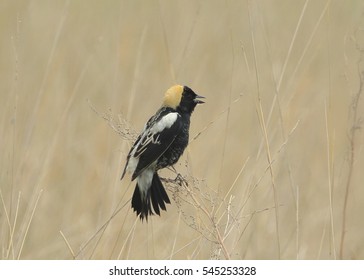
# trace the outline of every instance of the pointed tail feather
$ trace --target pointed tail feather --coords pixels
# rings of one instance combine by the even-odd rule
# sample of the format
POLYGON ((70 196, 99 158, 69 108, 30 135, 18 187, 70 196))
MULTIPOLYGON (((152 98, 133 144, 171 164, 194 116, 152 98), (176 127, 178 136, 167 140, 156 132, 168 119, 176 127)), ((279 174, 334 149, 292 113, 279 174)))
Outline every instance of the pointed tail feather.
MULTIPOLYGON (((153 204, 153 207, 156 212, 157 212, 156 207, 154 207, 154 203, 161 208, 161 209, 166 210, 165 203, 171 204, 168 196, 159 177, 157 173, 155 173, 153 178, 151 192, 152 190, 152 199, 154 193, 155 201, 153 204), (154 185, 154 189, 153 187, 154 185)), ((159 213, 159 208, 158 211, 159 213)))
POLYGON ((148 220, 148 216, 155 214, 160 215, 160 209, 166 210, 165 204, 170 202, 169 198, 157 173, 154 173, 150 188, 149 188, 143 198, 137 183, 132 199, 132 207, 141 220, 145 219, 148 220), (153 210, 151 209, 153 205, 153 210))
POLYGON ((142 196, 137 183, 132 199, 132 207, 136 213, 140 218, 142 221, 144 218, 148 219, 148 215, 152 215, 152 211, 150 203, 150 192, 148 192, 146 197, 142 197, 142 196))

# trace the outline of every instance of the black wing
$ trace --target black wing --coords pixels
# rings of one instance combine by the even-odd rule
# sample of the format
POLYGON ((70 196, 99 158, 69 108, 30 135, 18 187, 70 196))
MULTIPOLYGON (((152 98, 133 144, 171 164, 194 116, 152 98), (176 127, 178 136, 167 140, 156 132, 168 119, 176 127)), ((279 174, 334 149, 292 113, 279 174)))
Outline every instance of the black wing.
POLYGON ((140 142, 134 154, 130 156, 136 157, 140 157, 136 168, 132 176, 132 181, 142 172, 160 157, 170 146, 181 131, 181 117, 178 113, 174 112, 173 113, 169 113, 160 118, 155 122, 148 127, 149 121, 146 129, 141 137, 140 142), (160 131, 156 133, 156 126, 159 121, 164 118, 170 114, 176 114, 176 119, 170 127, 165 127, 160 131))

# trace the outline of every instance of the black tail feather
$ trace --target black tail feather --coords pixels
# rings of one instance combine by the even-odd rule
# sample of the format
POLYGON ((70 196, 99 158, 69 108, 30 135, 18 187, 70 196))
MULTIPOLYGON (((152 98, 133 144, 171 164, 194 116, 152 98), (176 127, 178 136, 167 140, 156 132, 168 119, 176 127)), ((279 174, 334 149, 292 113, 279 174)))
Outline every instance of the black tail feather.
POLYGON ((157 192, 154 192, 150 190, 151 196, 151 200, 152 204, 155 214, 160 215, 160 212, 158 204, 158 199, 157 192))
POLYGON ((148 193, 146 198, 142 198, 138 185, 139 184, 137 184, 133 195, 131 205, 132 203, 132 208, 133 208, 137 215, 137 216, 140 215, 140 217, 143 221, 144 216, 146 219, 147 221, 148 215, 152 215, 152 211, 150 205, 150 200, 148 197, 148 193))
MULTIPOLYGON (((166 210, 165 202, 166 203, 171 204, 168 196, 158 175, 157 173, 156 176, 153 177, 153 181, 155 180, 154 186, 155 185, 159 185, 162 187, 155 188, 153 189, 152 187, 152 193, 153 191, 158 194, 154 195, 156 196, 160 199, 156 200, 159 201, 159 206, 161 209, 166 210)), ((153 204, 154 210, 155 208, 153 204)))
POLYGON ((166 203, 170 204, 170 200, 157 173, 154 173, 151 186, 146 193, 146 197, 142 197, 142 196, 137 183, 132 199, 132 207, 141 220, 145 219, 148 220, 148 216, 155 214, 160 215, 160 209, 166 210, 165 202, 166 203), (151 209, 153 205, 153 210, 151 209))

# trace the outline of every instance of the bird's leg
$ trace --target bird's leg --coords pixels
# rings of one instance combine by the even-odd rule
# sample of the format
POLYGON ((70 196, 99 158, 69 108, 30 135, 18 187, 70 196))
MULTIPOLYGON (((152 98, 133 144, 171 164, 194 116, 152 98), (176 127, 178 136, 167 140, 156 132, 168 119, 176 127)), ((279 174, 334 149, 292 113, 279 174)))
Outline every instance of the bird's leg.
POLYGON ((188 185, 188 183, 186 179, 179 173, 177 173, 177 175, 174 181, 180 186, 182 186, 183 183, 185 183, 187 187, 188 185))

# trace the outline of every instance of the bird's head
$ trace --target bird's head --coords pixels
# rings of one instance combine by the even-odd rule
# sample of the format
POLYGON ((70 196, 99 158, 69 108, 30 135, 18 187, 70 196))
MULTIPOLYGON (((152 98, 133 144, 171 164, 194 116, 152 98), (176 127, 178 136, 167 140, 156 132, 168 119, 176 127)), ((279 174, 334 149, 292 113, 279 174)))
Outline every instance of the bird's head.
POLYGON ((201 104, 205 102, 199 99, 203 98, 205 97, 197 95, 193 90, 186 86, 179 85, 175 85, 171 87, 170 87, 165 94, 164 100, 163 102, 163 106, 172 108, 176 110, 180 110, 181 112, 188 113, 192 113, 197 104, 201 104))

